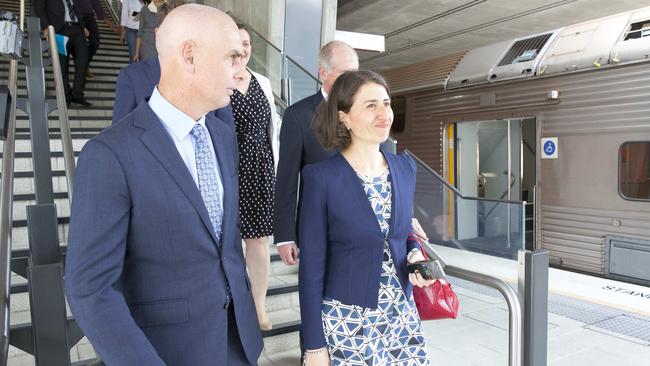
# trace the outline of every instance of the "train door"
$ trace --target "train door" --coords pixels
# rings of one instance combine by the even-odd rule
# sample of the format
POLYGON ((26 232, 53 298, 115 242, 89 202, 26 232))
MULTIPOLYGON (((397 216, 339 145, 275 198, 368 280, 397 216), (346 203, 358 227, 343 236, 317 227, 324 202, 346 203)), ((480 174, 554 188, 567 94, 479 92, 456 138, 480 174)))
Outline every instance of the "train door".
MULTIPOLYGON (((447 159, 447 177, 464 196, 485 198, 495 200, 526 201, 526 248, 534 248, 534 224, 535 220, 534 197, 536 178, 536 118, 514 118, 507 119, 462 122, 453 124, 447 127, 448 142, 447 159)), ((480 223, 487 221, 479 219, 493 214, 488 210, 482 213, 480 208, 477 213, 478 219, 466 216, 465 220, 477 220, 476 230, 481 231, 490 230, 489 227, 481 227, 480 223)), ((469 223, 463 227, 474 227, 469 223)))

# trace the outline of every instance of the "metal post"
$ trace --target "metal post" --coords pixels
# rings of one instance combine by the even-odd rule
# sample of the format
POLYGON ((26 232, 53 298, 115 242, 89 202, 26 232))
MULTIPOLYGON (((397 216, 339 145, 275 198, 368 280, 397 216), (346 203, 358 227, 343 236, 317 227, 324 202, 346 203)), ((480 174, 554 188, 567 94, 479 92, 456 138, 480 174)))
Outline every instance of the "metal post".
POLYGON ((527 366, 545 366, 547 362, 547 339, 548 301, 548 272, 549 256, 547 251, 528 251, 520 250, 518 254, 518 285, 519 297, 523 311, 522 333, 523 337, 523 364, 527 366))
POLYGON ((27 79, 28 104, 30 125, 34 179, 35 192, 37 204, 53 203, 53 194, 51 160, 49 137, 44 73, 43 52, 40 35, 40 19, 35 17, 27 17, 27 23, 29 54, 29 64, 26 69, 27 79))
POLYGON ((47 103, 46 95, 43 56, 39 18, 27 17, 27 28, 29 51, 29 63, 27 71, 28 110, 30 125, 36 204, 27 207, 27 217, 30 257, 28 272, 30 292, 30 308, 31 312, 34 356, 37 366, 66 366, 70 364, 65 303, 63 288, 62 268, 59 244, 56 208, 53 202, 53 191, 47 103))

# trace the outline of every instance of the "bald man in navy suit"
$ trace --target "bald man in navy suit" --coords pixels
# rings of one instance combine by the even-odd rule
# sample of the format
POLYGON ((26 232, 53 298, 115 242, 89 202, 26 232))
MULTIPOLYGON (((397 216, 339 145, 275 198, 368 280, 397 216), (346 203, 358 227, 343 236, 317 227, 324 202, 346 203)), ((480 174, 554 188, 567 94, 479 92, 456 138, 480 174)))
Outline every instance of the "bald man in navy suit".
POLYGON ((160 81, 148 101, 143 101, 119 122, 106 129, 83 147, 76 172, 65 271, 65 288, 71 310, 80 327, 106 365, 135 366, 169 366, 256 365, 263 346, 243 254, 239 226, 238 151, 235 130, 210 112, 226 106, 244 70, 241 63, 242 44, 236 24, 224 13, 212 7, 189 4, 177 8, 166 17, 158 31, 157 47, 161 66, 160 81))

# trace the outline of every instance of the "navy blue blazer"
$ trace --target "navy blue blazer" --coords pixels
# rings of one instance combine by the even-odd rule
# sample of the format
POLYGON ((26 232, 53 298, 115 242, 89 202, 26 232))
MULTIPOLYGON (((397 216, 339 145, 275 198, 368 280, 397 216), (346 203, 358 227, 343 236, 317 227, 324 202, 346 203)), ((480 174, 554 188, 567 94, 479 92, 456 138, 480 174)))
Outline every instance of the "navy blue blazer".
POLYGON ((212 139, 221 173, 224 191, 224 212, 222 242, 220 249, 199 190, 169 135, 147 103, 143 102, 120 122, 106 129, 85 145, 80 155, 76 172, 65 271, 65 287, 71 310, 84 333, 107 365, 227 365, 228 311, 225 307, 228 283, 231 291, 237 328, 249 364, 256 364, 262 349, 262 341, 242 250, 239 225, 238 158, 236 137, 232 129, 212 115, 206 116, 206 125, 212 139))
MULTIPOLYGON (((160 66, 158 58, 156 57, 136 63, 132 63, 120 70, 116 83, 115 99, 112 116, 112 124, 116 123, 129 113, 134 110, 141 101, 149 99, 155 86, 158 84, 160 77, 160 66)), ((217 118, 225 122, 234 128, 234 118, 232 114, 232 109, 230 104, 223 108, 218 109, 214 112, 217 118)))
MULTIPOLYGON (((305 183, 300 214, 300 237, 301 259, 299 274, 299 289, 303 338, 305 349, 318 349, 326 346, 323 330, 321 313, 323 296, 348 304, 371 308, 377 307, 383 256, 384 236, 358 176, 342 155, 338 153, 321 163, 306 166, 303 170, 302 177, 305 183)), ((398 277, 407 297, 412 295, 412 286, 409 281, 406 266, 407 253, 413 248, 418 247, 416 242, 407 242, 407 237, 411 229, 416 173, 416 166, 411 157, 383 152, 389 167, 392 191, 392 207, 388 241, 398 277)))
POLYGON ((314 94, 288 107, 284 114, 280 135, 280 156, 277 169, 274 199, 274 217, 273 230, 275 243, 291 241, 297 242, 297 235, 296 212, 300 211, 300 197, 302 194, 302 180, 299 188, 299 173, 305 165, 319 162, 333 155, 336 150, 327 150, 323 148, 318 139, 312 125, 313 120, 316 109, 324 99, 320 90, 314 94))

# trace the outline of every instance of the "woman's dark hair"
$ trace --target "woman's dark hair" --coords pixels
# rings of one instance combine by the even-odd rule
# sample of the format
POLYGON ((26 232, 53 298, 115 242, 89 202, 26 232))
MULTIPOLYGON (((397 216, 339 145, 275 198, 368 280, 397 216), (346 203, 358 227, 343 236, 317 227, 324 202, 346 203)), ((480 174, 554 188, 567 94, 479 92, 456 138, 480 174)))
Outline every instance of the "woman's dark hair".
POLYGON ((350 133, 339 119, 339 111, 349 113, 354 101, 354 97, 362 86, 371 83, 377 84, 383 86, 389 95, 390 93, 388 86, 384 78, 375 72, 367 70, 346 71, 339 76, 332 87, 328 96, 328 100, 321 103, 317 111, 314 122, 314 128, 321 143, 326 149, 341 149, 347 147, 351 142, 351 137, 350 133))

